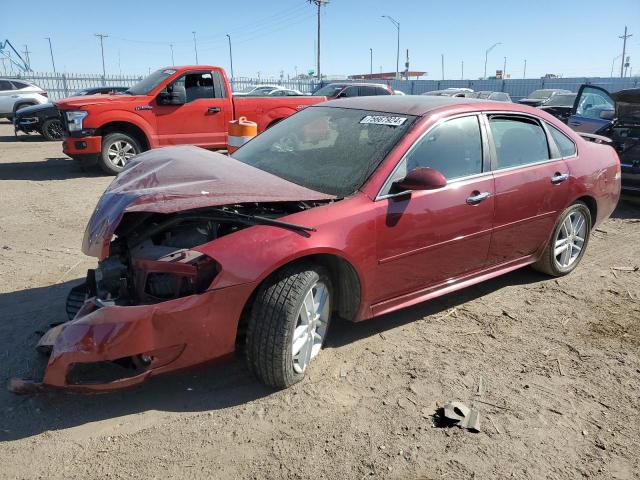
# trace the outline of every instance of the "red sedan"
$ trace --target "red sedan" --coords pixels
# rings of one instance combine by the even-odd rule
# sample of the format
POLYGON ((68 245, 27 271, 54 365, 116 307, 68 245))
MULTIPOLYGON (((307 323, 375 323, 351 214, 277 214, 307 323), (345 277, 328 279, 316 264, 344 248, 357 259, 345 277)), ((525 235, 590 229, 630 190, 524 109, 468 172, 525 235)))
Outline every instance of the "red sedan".
POLYGON ((332 319, 338 317, 357 322, 439 296, 528 265, 555 277, 575 270, 585 252, 591 230, 612 213, 620 194, 620 162, 612 147, 587 142, 551 115, 526 106, 462 98, 378 96, 333 101, 309 107, 264 132, 237 151, 233 158, 192 147, 171 147, 139 154, 111 184, 98 203, 85 234, 83 252, 99 258, 98 267, 70 295, 67 306, 70 320, 46 333, 38 347, 51 354, 42 383, 14 380, 10 386, 15 392, 54 387, 85 391, 106 390, 136 384, 151 376, 226 357, 239 348, 244 349, 249 367, 265 384, 284 388, 299 381, 320 351, 332 319))

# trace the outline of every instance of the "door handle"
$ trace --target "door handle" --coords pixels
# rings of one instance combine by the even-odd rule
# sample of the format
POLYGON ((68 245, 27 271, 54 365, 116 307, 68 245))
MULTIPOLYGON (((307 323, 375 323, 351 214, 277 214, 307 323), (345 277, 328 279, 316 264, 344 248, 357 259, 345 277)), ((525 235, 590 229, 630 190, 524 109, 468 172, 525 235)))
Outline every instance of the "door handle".
POLYGON ((482 193, 478 193, 469 197, 466 199, 466 203, 470 205, 474 205, 479 203, 485 200, 490 197, 490 192, 484 192, 482 193))
POLYGON ((207 113, 219 113, 221 111, 220 107, 210 107, 207 109, 207 113))
POLYGON ((556 184, 562 183, 563 182, 569 178, 569 174, 566 173, 562 174, 558 173, 560 172, 556 172, 556 174, 552 177, 551 178, 551 183, 556 184))

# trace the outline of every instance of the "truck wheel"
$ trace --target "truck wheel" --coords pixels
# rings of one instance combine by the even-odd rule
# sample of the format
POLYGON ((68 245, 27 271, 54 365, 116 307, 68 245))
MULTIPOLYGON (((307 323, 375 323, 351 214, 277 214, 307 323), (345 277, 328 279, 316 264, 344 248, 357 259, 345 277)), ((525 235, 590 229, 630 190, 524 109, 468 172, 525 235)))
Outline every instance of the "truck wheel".
POLYGON ((130 135, 118 132, 107 134, 102 141, 102 149, 99 159, 99 163, 102 170, 109 174, 116 175, 121 172, 128 161, 134 156, 142 152, 142 150, 138 141, 130 135))
POLYGON ((53 141, 60 140, 63 135, 63 129, 61 121, 57 119, 49 119, 44 121, 41 128, 42 135, 48 140, 53 141))
POLYGON ((534 269, 555 277, 563 276, 571 272, 577 267, 587 248, 591 229, 591 215, 587 206, 583 203, 578 201, 570 206, 562 213, 550 239, 540 259, 532 265, 534 269))
POLYGON ((260 287, 251 309, 246 340, 246 356, 248 367, 263 383, 276 388, 286 388, 302 380, 309 364, 319 353, 327 333, 331 314, 332 286, 328 273, 324 268, 308 264, 298 264, 282 269, 260 287))

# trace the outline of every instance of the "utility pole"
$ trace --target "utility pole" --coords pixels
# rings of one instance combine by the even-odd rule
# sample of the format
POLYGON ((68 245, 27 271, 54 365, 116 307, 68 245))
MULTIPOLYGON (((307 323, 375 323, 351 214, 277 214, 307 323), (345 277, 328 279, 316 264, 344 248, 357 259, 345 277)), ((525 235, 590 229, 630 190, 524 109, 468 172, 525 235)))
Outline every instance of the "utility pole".
POLYGON ((95 36, 100 38, 101 53, 102 57, 103 77, 103 84, 105 79, 106 75, 104 58, 103 39, 109 35, 103 34, 95 34, 95 36))
POLYGON ((369 48, 370 52, 370 75, 372 75, 373 67, 372 68, 373 62, 373 52, 372 48, 369 48))
POLYGON ((169 45, 171 53, 171 66, 175 66, 174 58, 174 54, 173 45, 171 42, 169 45))
POLYGON ((485 53, 484 75, 483 78, 486 79, 487 77, 487 67, 488 55, 496 46, 501 45, 501 42, 497 42, 487 49, 485 53))
POLYGON ((506 70, 507 58, 505 55, 504 60, 503 69, 502 78, 505 79, 506 79, 506 70))
POLYGON ((196 40, 196 32, 194 31, 192 31, 194 44, 195 57, 196 63, 197 64, 199 63, 198 60, 197 41, 196 40))
POLYGON ((232 83, 234 78, 233 67, 232 48, 231 42, 231 38, 229 34, 225 34, 228 39, 229 50, 230 62, 230 69, 231 77, 231 81, 232 83))
POLYGON ((318 81, 321 81, 321 70, 320 66, 321 50, 321 8, 330 2, 327 0, 308 0, 310 4, 315 4, 317 7, 317 73, 317 77, 318 81))
POLYGON ((527 61, 528 60, 524 59, 524 64, 523 75, 523 79, 527 78, 526 77, 526 73, 527 61))
POLYGON ((397 48, 396 67, 396 71, 395 80, 399 79, 399 57, 400 35, 400 24, 398 21, 391 17, 387 15, 383 15, 382 17, 387 19, 396 27, 397 31, 397 48))
POLYGON ((442 80, 444 80, 444 54, 441 54, 441 66, 442 76, 442 80))
POLYGON ((28 47, 25 43, 23 54, 24 52, 26 63, 27 69, 30 71, 32 71, 30 63, 30 59, 29 54, 33 52, 28 51, 28 47))
POLYGON ((610 73, 611 78, 613 78, 615 62, 618 58, 621 58, 622 54, 620 54, 613 58, 612 62, 611 71, 611 75, 610 73))
POLYGON ((464 62, 462 59, 461 64, 461 80, 465 79, 464 78, 464 62))
POLYGON ((56 74, 56 70, 53 53, 52 48, 51 39, 50 37, 46 37, 44 38, 48 40, 50 52, 53 69, 54 74, 56 74))
POLYGON ((627 34, 627 26, 625 26, 624 35, 623 35, 618 38, 623 39, 623 45, 622 56, 620 72, 620 77, 623 78, 624 74, 624 66, 625 62, 626 46, 627 38, 628 38, 634 35, 630 34, 627 34))

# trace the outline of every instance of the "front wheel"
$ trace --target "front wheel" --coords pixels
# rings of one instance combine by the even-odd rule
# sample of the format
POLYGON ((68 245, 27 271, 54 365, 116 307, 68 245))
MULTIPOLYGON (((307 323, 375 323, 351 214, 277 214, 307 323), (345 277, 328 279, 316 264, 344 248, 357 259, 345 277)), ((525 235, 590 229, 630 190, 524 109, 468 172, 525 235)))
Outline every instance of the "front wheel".
POLYGON ((99 164, 103 171, 109 174, 116 175, 122 171, 128 161, 134 156, 142 152, 140 144, 137 140, 128 134, 120 133, 110 133, 103 138, 101 153, 99 159, 99 164))
POLYGON ((533 266, 535 269, 556 277, 565 275, 573 271, 580 262, 586 250, 588 244, 591 228, 591 215, 587 206, 581 202, 576 202, 570 206, 562 213, 542 256, 533 266))
POLYGON ((302 380, 311 361, 315 359, 322 347, 330 321, 332 302, 332 284, 327 271, 322 267, 306 264, 284 268, 259 288, 250 315, 246 341, 246 356, 248 367, 263 383, 276 388, 286 388, 302 380))
POLYGON ((48 119, 44 121, 41 128, 41 132, 44 138, 50 141, 54 141, 62 139, 63 134, 63 127, 60 119, 53 119, 48 119))

